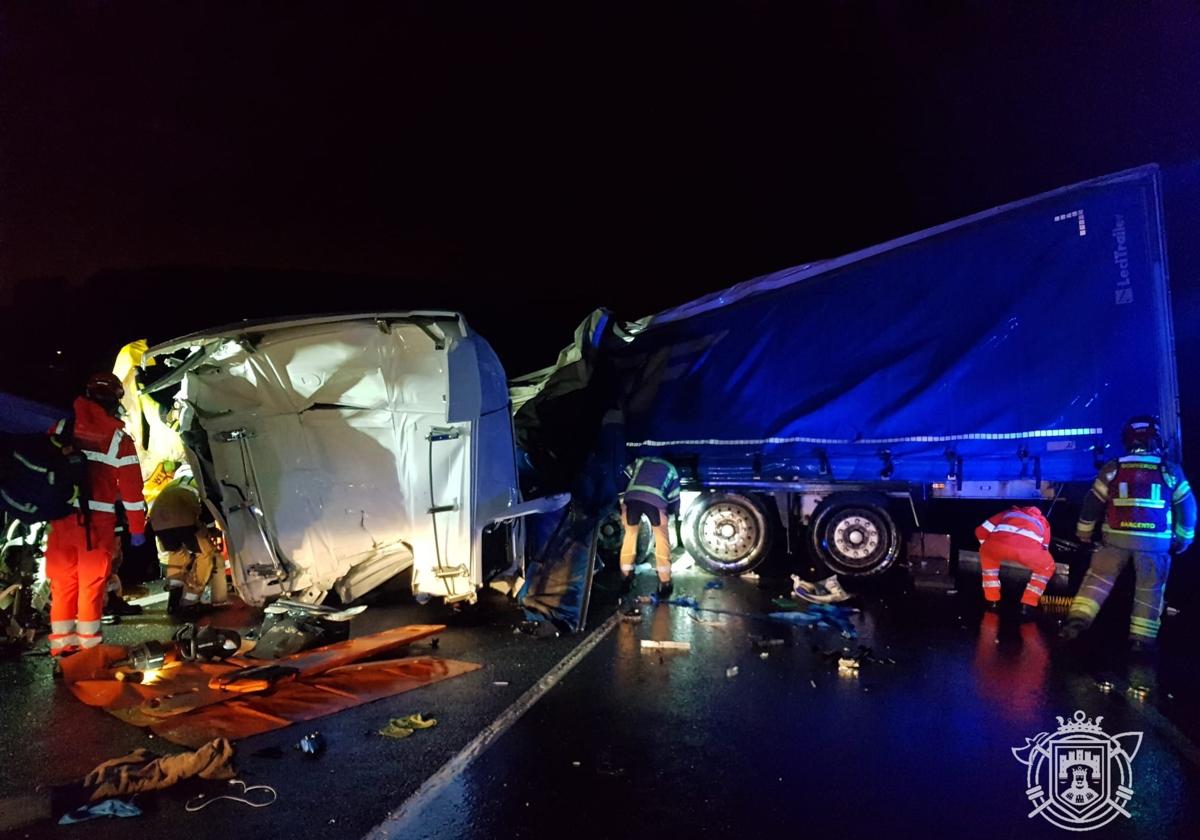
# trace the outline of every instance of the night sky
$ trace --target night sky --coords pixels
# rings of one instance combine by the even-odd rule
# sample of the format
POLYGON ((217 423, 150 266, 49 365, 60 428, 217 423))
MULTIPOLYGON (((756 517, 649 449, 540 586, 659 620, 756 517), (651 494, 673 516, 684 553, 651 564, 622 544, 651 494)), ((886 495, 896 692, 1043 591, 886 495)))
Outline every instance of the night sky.
POLYGON ((1194 358, 1200 255, 1192 241, 1200 216, 1200 3, 1049 2, 1041 12, 1016 12, 1009 3, 756 2, 705 4, 691 2, 471 4, 442 2, 208 4, 85 2, 0 4, 0 304, 4 309, 2 389, 63 403, 88 369, 108 366, 119 344, 142 335, 156 340, 243 318, 364 309, 457 308, 496 346, 512 375, 550 363, 578 321, 599 304, 634 318, 773 269, 835 255, 1057 186, 1155 160, 1166 168, 1171 259, 1181 355, 1194 358))

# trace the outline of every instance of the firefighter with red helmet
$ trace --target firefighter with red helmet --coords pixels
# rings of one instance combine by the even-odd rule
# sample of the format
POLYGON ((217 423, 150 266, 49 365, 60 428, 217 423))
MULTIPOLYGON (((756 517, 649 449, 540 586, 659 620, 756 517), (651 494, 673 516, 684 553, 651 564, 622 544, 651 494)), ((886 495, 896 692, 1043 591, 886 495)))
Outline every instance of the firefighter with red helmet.
POLYGON ((1137 577, 1129 633, 1135 652, 1153 649, 1159 631, 1172 555, 1186 551, 1194 538, 1197 515, 1196 500, 1180 468, 1163 458, 1163 445, 1156 417, 1138 416, 1127 422, 1121 437, 1127 454, 1103 465, 1084 502, 1077 525, 1077 539, 1090 544, 1097 524, 1101 524, 1102 544, 1094 553, 1089 569, 1072 605, 1061 636, 1074 640, 1095 620, 1122 569, 1132 560, 1137 577))
POLYGON ((1047 584, 1056 568, 1049 550, 1051 535, 1050 525, 1039 509, 1033 506, 1022 507, 1014 506, 1008 510, 994 515, 977 527, 975 534, 981 544, 980 553, 983 593, 989 607, 998 606, 1001 595, 999 572, 1002 561, 1011 560, 1030 569, 1031 575, 1021 599, 1021 611, 1023 615, 1032 615, 1038 606, 1047 584))
POLYGON ((86 475, 80 478, 76 503, 78 512, 51 522, 46 551, 46 572, 51 586, 51 616, 50 653, 56 657, 101 643, 101 621, 113 559, 117 550, 117 504, 123 507, 135 547, 144 544, 145 514, 140 467, 132 439, 125 433, 118 411, 124 388, 112 373, 98 373, 88 381, 84 395, 73 401, 73 420, 63 420, 51 431, 56 444, 82 451, 86 459, 86 475))

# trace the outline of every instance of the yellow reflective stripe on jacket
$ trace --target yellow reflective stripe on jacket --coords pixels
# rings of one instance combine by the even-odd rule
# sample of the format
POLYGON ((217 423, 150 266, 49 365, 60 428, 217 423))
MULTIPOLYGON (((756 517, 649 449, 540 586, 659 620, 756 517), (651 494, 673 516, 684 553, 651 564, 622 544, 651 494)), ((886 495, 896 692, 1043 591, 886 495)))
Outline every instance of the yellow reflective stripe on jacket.
POLYGON ((1109 502, 1115 507, 1133 507, 1155 509, 1164 509, 1166 506, 1166 500, 1160 499, 1146 499, 1117 497, 1109 502))

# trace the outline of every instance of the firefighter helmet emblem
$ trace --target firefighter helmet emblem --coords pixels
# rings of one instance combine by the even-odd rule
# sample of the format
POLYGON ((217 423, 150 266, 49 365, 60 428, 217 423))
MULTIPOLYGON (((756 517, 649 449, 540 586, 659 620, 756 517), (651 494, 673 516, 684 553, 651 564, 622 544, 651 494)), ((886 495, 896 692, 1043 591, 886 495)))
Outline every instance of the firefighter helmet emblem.
POLYGON ((1140 747, 1143 733, 1131 732, 1110 736, 1101 729, 1102 716, 1092 720, 1080 709, 1068 720, 1058 716, 1059 728, 1053 733, 1041 733, 1021 747, 1012 749, 1014 756, 1027 767, 1027 795, 1034 806, 1028 817, 1041 816, 1058 827, 1074 831, 1085 831, 1100 828, 1119 816, 1131 817, 1126 805, 1132 797, 1132 762, 1140 747))

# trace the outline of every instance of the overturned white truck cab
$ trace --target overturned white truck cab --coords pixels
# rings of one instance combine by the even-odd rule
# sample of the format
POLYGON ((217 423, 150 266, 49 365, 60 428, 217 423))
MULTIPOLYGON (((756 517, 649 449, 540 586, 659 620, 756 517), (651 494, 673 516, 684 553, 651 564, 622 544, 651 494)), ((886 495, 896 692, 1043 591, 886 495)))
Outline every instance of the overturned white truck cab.
MULTIPOLYGON (((332 591, 348 603, 411 567, 413 593, 453 601, 474 601, 484 575, 482 546, 485 529, 564 504, 566 496, 523 502, 518 487, 510 407, 503 368, 491 347, 454 312, 411 312, 323 317, 267 323, 244 323, 186 336, 149 349, 142 365, 158 365, 156 377, 145 376, 143 390, 166 405, 178 405, 180 431, 204 499, 226 535, 235 587, 245 602, 256 606, 276 597, 319 603, 332 591)), ((520 527, 507 533, 508 563, 520 555, 520 527)))

